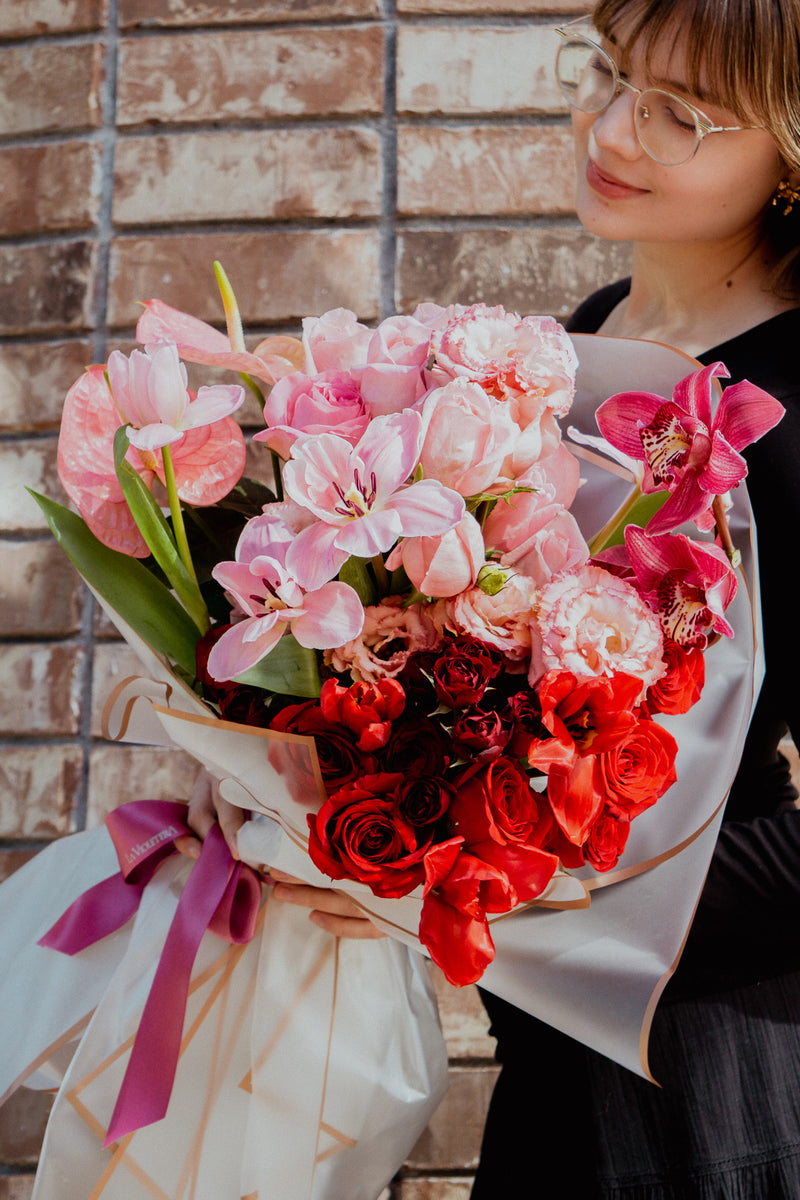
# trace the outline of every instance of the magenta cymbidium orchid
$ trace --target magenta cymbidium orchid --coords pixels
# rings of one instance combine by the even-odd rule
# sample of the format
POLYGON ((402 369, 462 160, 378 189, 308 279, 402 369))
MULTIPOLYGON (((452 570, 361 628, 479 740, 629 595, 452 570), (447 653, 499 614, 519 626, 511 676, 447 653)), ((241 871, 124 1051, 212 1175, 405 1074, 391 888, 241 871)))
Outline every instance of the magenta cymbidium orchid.
POLYGON ((687 376, 676 386, 671 401, 652 393, 628 392, 611 397, 597 409, 597 420, 601 433, 614 446, 633 459, 644 462, 643 492, 669 491, 669 498, 647 524, 647 534, 663 534, 692 519, 700 529, 710 529, 716 521, 711 511, 715 499, 740 483, 748 471, 741 451, 769 431, 780 419, 785 409, 773 397, 746 380, 725 389, 714 413, 711 405, 716 392, 713 378, 729 376, 722 363, 715 363, 687 376))
POLYGON ((422 420, 417 412, 409 410, 391 416, 374 418, 355 446, 334 434, 301 435, 291 448, 292 458, 283 469, 286 494, 317 517, 317 522, 298 533, 286 557, 287 567, 303 588, 315 589, 334 577, 351 555, 369 560, 393 547, 399 537, 443 534, 460 522, 466 508, 462 497, 434 479, 407 483, 418 463, 422 436, 422 420))
POLYGON ((225 588, 242 618, 212 647, 208 662, 209 673, 219 681, 234 678, 254 666, 274 648, 289 627, 300 646, 316 649, 332 649, 356 637, 363 627, 364 609, 356 593, 348 584, 330 581, 313 591, 305 591, 286 567, 287 553, 296 535, 290 526, 278 518, 262 514, 248 522, 237 544, 236 560, 220 563, 212 571, 214 578, 225 588))

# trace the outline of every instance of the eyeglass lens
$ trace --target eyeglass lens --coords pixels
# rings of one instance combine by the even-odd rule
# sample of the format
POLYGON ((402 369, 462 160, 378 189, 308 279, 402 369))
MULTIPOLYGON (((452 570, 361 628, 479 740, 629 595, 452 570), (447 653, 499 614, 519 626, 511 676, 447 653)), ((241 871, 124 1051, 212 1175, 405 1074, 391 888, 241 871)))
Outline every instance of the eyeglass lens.
MULTIPOLYGON (((655 160, 668 165, 679 165, 692 157, 699 143, 699 134, 693 110, 681 100, 659 89, 643 90, 637 98, 635 110, 636 133, 643 147, 655 160)), ((563 94, 570 104, 584 112, 599 113, 611 103, 617 92, 617 79, 613 62, 603 51, 589 41, 577 36, 564 40, 559 49, 556 64, 557 78, 563 94)))

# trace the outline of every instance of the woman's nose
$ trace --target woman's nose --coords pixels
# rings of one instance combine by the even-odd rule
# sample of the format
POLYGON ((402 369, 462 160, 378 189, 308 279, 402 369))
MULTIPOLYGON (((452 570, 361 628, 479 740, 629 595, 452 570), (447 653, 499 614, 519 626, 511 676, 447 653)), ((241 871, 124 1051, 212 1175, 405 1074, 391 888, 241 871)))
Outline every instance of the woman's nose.
POLYGON ((626 87, 621 87, 619 92, 606 109, 596 116, 592 125, 592 136, 598 147, 626 159, 632 160, 639 157, 643 152, 636 132, 634 116, 637 96, 626 87))

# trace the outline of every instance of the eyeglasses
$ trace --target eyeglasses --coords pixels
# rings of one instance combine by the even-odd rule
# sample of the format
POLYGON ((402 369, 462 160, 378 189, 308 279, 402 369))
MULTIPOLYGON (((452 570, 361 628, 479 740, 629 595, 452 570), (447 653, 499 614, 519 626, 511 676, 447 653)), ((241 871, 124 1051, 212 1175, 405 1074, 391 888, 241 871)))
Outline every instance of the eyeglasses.
POLYGON ((624 87, 635 95, 634 124, 638 140, 648 155, 663 165, 682 165, 694 156, 702 140, 710 133, 736 131, 749 127, 738 126, 724 127, 713 125, 703 113, 672 93, 657 87, 638 89, 622 78, 614 61, 597 43, 573 26, 587 23, 585 17, 555 30, 562 39, 556 58, 556 76, 560 89, 570 105, 583 112, 600 113, 607 109, 624 87))

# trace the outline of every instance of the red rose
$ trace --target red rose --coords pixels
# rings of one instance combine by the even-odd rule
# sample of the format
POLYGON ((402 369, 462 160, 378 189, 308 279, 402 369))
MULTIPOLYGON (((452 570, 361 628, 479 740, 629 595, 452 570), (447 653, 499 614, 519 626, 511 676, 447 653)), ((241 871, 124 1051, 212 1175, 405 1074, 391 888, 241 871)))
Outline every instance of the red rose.
POLYGON ((329 724, 325 719, 318 704, 312 700, 300 704, 287 706, 270 722, 270 728, 284 732, 314 737, 321 774, 326 790, 330 793, 366 774, 375 772, 375 761, 372 756, 360 753, 352 733, 340 726, 329 724))
POLYGON ((544 798, 531 789, 529 777, 508 757, 499 757, 458 786, 456 798, 448 813, 455 832, 463 837, 467 845, 471 846, 491 840, 498 844, 519 843, 531 846, 542 846, 550 833, 552 820, 549 808, 544 798))
POLYGON ((512 736, 508 746, 508 751, 513 757, 526 758, 533 740, 549 737, 549 733, 542 723, 541 716, 541 707, 537 693, 532 688, 526 688, 508 697, 508 709, 513 723, 512 736))
POLYGON ((463 759, 475 761, 486 761, 497 757, 502 753, 510 738, 512 728, 510 718, 494 711, 487 712, 477 706, 472 706, 459 716, 451 731, 453 747, 457 755, 463 759))
POLYGON ((456 794, 455 790, 445 779, 434 776, 419 776, 408 781, 399 788, 397 802, 398 810, 403 819, 413 826, 421 828, 436 823, 448 810, 456 794))
POLYGON ((404 781, 401 774, 378 773, 366 776, 332 794, 316 815, 309 814, 309 855, 319 869, 334 879, 350 878, 367 884, 377 896, 403 897, 424 881, 423 856, 432 843, 432 826, 423 831, 409 824, 398 811, 398 790, 404 781))
POLYGON ((467 635, 452 639, 445 652, 435 662, 432 671, 436 693, 441 703, 451 708, 464 708, 479 702, 489 684, 501 670, 501 662, 491 649, 476 638, 467 635))
POLYGON ((597 757, 602 779, 602 785, 609 807, 627 819, 631 819, 652 805, 676 779, 674 763, 678 745, 673 736, 654 721, 641 719, 626 738, 611 750, 597 757))
POLYGON ((373 685, 362 681, 343 688, 334 680, 328 680, 323 684, 320 695, 320 707, 327 721, 341 724, 357 735, 359 749, 370 752, 385 746, 391 733, 391 722, 402 714, 405 704, 405 693, 402 687, 396 680, 386 678, 373 685))
POLYGON ((389 741, 378 753, 380 769, 391 772, 402 772, 406 777, 426 775, 438 776, 443 774, 451 756, 445 737, 440 726, 426 717, 412 717, 393 727, 389 741))
POLYGON ((583 852, 586 862, 600 872, 609 871, 615 866, 626 844, 630 827, 630 823, 606 806, 598 815, 591 827, 583 846, 583 852))
POLYGON ((660 712, 670 714, 677 714, 687 712, 699 699, 704 685, 704 655, 698 647, 686 648, 669 639, 665 639, 663 656, 668 671, 649 688, 646 695, 645 706, 650 713, 660 712))

